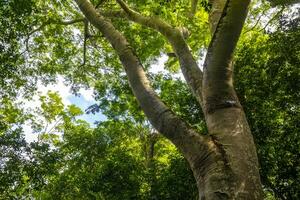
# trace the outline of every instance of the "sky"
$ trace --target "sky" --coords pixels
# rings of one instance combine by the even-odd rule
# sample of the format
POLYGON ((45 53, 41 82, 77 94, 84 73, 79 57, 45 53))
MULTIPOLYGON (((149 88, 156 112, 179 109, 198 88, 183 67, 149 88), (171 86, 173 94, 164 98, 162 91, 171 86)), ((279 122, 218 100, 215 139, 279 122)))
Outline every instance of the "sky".
MULTIPOLYGON (((85 89, 81 88, 79 91, 79 95, 76 96, 72 94, 70 88, 72 87, 64 85, 64 80, 62 76, 58 76, 57 83, 45 86, 40 82, 38 82, 38 89, 37 94, 33 96, 32 100, 26 100, 22 99, 21 101, 24 105, 25 108, 33 109, 40 106, 41 104, 39 100, 39 95, 46 95, 48 91, 57 92, 62 99, 62 101, 65 106, 73 104, 80 108, 83 112, 90 106, 96 103, 94 99, 93 92, 93 88, 85 89)), ((163 67, 168 58, 166 55, 163 55, 151 66, 149 71, 153 73, 169 73, 163 67)), ((91 127, 95 126, 95 121, 102 121, 106 119, 106 117, 100 113, 92 114, 93 113, 87 114, 86 113, 76 118, 78 119, 82 119, 90 123, 91 127)), ((25 139, 29 142, 36 141, 38 137, 38 133, 33 133, 30 124, 25 124, 23 127, 25 135, 25 139)), ((183 77, 180 72, 176 77, 179 77, 183 79, 183 77)))
MULTIPOLYGON (((25 108, 28 108, 33 109, 40 106, 39 95, 46 95, 48 91, 57 92, 60 96, 65 106, 73 104, 79 107, 83 111, 93 104, 96 103, 93 97, 93 89, 80 89, 79 93, 80 95, 79 96, 75 96, 75 95, 71 93, 70 86, 66 86, 63 81, 63 77, 59 76, 57 80, 58 80, 56 84, 45 86, 40 83, 38 83, 38 91, 37 93, 30 101, 26 100, 22 100, 23 105, 24 103, 25 108)), ((93 126, 94 126, 95 121, 98 121, 105 120, 105 116, 100 113, 96 113, 98 114, 84 114, 78 117, 78 119, 82 119, 88 122, 93 126)), ((29 124, 25 124, 23 128, 24 128, 25 135, 25 139, 29 142, 37 140, 37 136, 39 136, 35 133, 32 133, 32 130, 29 124)))

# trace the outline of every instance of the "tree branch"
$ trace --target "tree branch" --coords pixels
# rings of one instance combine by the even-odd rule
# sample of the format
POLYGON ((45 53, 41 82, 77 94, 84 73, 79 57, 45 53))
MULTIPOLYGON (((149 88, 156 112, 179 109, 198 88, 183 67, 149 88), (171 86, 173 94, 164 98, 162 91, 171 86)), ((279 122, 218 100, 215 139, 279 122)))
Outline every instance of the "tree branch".
POLYGON ((191 0, 191 10, 190 17, 193 17, 195 14, 197 10, 197 8, 198 0, 191 0))
POLYGON ((84 18, 78 18, 80 19, 76 19, 67 21, 59 21, 61 20, 57 21, 53 21, 52 25, 53 24, 62 25, 70 25, 81 22, 84 22, 84 18))
POLYGON ((42 25, 28 33, 29 36, 41 30, 46 26, 51 24, 62 25, 70 25, 80 22, 84 22, 84 18, 78 18, 80 19, 76 19, 67 21, 54 20, 50 19, 43 23, 42 25))
POLYGON ((84 22, 84 18, 78 18, 80 19, 76 19, 67 21, 54 20, 50 19, 45 22, 37 28, 28 33, 26 38, 24 42, 26 46, 26 50, 25 51, 20 54, 22 54, 27 51, 29 51, 29 46, 28 42, 31 36, 32 35, 37 32, 42 30, 48 25, 52 24, 61 25, 65 25, 65 26, 74 24, 80 22, 84 22))
POLYGON ((226 5, 227 0, 208 0, 209 2, 212 6, 212 8, 209 14, 209 23, 210 27, 211 35, 213 35, 216 29, 216 28, 221 16, 224 9, 225 3, 226 5))
POLYGON ((217 24, 211 41, 208 49, 205 61, 204 68, 203 91, 204 105, 206 113, 211 113, 218 109, 229 107, 241 107, 235 92, 234 90, 232 77, 233 69, 232 63, 233 53, 240 35, 247 13, 250 0, 226 0, 223 10, 217 24))
POLYGON ((285 6, 282 6, 280 10, 266 23, 264 27, 259 30, 260 31, 265 30, 268 25, 275 19, 280 15, 282 14, 285 8, 285 6))
POLYGON ((164 104, 155 93, 151 87, 141 64, 138 58, 124 36, 107 20, 97 12, 91 4, 86 0, 75 0, 83 13, 90 22, 92 24, 99 29, 115 50, 119 57, 124 67, 129 80, 129 82, 135 96, 150 122, 156 129, 175 144, 183 153, 189 161, 199 158, 189 157, 191 148, 193 148, 201 153, 205 156, 211 147, 209 142, 211 141, 210 137, 202 136, 200 135, 187 124, 183 121, 164 104))
POLYGON ((97 8, 105 2, 107 0, 100 0, 99 3, 94 7, 97 8))
POLYGON ((81 67, 85 65, 86 63, 86 55, 87 45, 87 41, 90 36, 89 29, 89 23, 87 19, 85 19, 84 22, 84 36, 83 51, 83 64, 82 62, 81 67))
POLYGON ((99 12, 100 12, 102 16, 109 18, 127 18, 127 16, 125 12, 118 10, 119 11, 114 10, 106 11, 99 10, 99 12))
POLYGON ((259 23, 260 22, 262 17, 266 15, 265 14, 266 10, 264 10, 260 16, 259 16, 254 25, 250 28, 244 31, 243 34, 247 33, 255 29, 255 28, 259 23))
POLYGON ((148 17, 144 16, 137 12, 129 8, 126 3, 121 0, 116 0, 122 8, 126 14, 126 17, 130 20, 145 26, 149 27, 158 31, 164 36, 165 36, 172 46, 175 53, 179 59, 181 70, 187 83, 200 104, 202 107, 202 72, 198 66, 197 63, 193 57, 188 46, 186 42, 183 34, 184 30, 179 28, 175 28, 170 25, 164 21, 156 17, 148 17))

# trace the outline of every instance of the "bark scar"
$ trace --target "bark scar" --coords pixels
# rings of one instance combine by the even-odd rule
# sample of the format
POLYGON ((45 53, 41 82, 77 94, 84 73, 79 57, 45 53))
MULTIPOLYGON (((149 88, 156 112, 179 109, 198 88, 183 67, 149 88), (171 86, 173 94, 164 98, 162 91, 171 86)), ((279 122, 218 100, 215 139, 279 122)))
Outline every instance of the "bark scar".
POLYGON ((218 140, 216 136, 212 135, 210 135, 211 138, 213 143, 214 143, 217 148, 217 149, 221 155, 222 159, 224 163, 225 167, 226 170, 230 170, 231 172, 231 170, 228 158, 226 152, 225 148, 224 148, 223 144, 221 144, 218 140))
POLYGON ((221 154, 221 160, 223 161, 224 165, 224 169, 225 175, 227 180, 230 185, 228 185, 228 191, 219 190, 215 192, 215 196, 216 195, 221 198, 228 199, 234 192, 234 185, 232 185, 235 181, 234 182, 235 177, 232 169, 230 163, 227 152, 226 151, 223 144, 219 142, 217 137, 213 135, 210 135, 212 141, 216 147, 218 152, 221 154))
POLYGON ((206 98, 205 103, 205 111, 209 114, 211 114, 220 109, 235 107, 235 108, 239 108, 241 109, 242 107, 239 102, 238 99, 235 94, 224 94, 223 96, 219 95, 211 96, 206 98))

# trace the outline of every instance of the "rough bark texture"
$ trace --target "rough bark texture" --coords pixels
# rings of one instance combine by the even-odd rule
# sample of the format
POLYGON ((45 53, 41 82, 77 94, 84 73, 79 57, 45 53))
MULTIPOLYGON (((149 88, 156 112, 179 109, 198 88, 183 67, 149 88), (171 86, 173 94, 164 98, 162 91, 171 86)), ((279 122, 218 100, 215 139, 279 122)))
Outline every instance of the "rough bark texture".
POLYGON ((162 134, 175 144, 189 162, 198 186, 199 196, 201 200, 236 199, 247 199, 251 200, 262 199, 262 192, 258 170, 258 164, 255 147, 245 115, 234 90, 232 76, 232 62, 233 52, 240 34, 247 12, 249 0, 214 0, 213 5, 213 11, 210 18, 213 36, 206 58, 202 81, 202 73, 190 53, 182 35, 177 29, 170 26, 161 20, 144 17, 130 9, 123 1, 117 0, 125 12, 128 19, 155 29, 163 34, 171 43, 180 62, 183 73, 190 87, 202 106, 209 132, 209 136, 205 136, 198 133, 169 109, 159 98, 150 86, 142 65, 125 37, 107 20, 99 14, 88 0, 75 0, 88 21, 100 30, 115 50, 121 61, 127 74, 131 87, 139 103, 152 125, 162 134))

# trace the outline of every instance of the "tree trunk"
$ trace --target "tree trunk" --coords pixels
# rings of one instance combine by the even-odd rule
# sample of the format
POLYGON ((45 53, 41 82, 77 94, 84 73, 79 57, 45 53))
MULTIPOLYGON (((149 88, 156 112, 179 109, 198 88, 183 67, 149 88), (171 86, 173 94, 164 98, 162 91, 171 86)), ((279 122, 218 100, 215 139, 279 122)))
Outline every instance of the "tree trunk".
POLYGON ((213 0, 214 4, 219 11, 221 4, 217 3, 222 1, 224 8, 222 12, 214 12, 210 19, 212 23, 213 35, 207 54, 205 62, 202 82, 202 72, 197 67, 185 45, 184 40, 177 36, 178 32, 162 21, 144 17, 137 13, 130 10, 121 0, 117 0, 133 20, 159 30, 170 41, 181 63, 182 70, 188 83, 203 109, 209 133, 208 136, 199 134, 167 107, 155 93, 150 84, 138 58, 124 36, 113 26, 111 22, 98 13, 88 0, 75 0, 88 21, 99 29, 115 50, 119 57, 127 74, 132 90, 144 112, 153 126, 176 146, 189 162, 198 186, 200 200, 216 200, 223 199, 227 200, 242 199, 257 200, 262 198, 262 192, 255 146, 245 115, 234 90, 232 76, 232 62, 233 52, 239 37, 247 12, 250 0, 213 0), (176 40, 181 41, 177 44, 176 40))
MULTIPOLYGON (((210 154, 208 154, 205 160, 196 160, 190 163, 199 189, 199 199, 203 200, 234 199, 247 199, 251 200, 262 199, 262 190, 259 175, 258 162, 252 136, 243 111, 242 109, 233 107, 231 108, 225 108, 218 110, 207 116, 207 124, 212 141, 215 147, 215 151, 210 154)), ((197 152, 193 152, 192 153, 197 154, 197 152)))
POLYGON ((196 178, 200 193, 200 199, 247 199, 251 200, 262 199, 262 191, 255 145, 253 139, 248 123, 233 86, 233 53, 243 26, 248 11, 249 0, 237 1, 239 0, 211 0, 212 6, 212 11, 210 14, 210 21, 212 38, 206 58, 203 73, 203 88, 202 92, 203 98, 203 109, 209 134, 216 149, 216 153, 211 157, 212 161, 202 170, 200 165, 195 168, 196 178))

